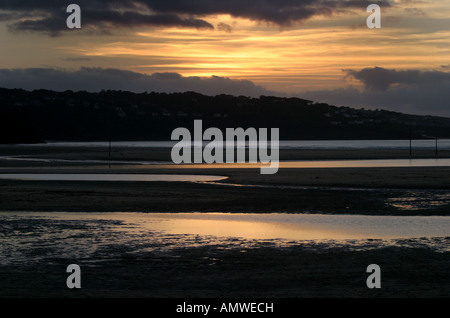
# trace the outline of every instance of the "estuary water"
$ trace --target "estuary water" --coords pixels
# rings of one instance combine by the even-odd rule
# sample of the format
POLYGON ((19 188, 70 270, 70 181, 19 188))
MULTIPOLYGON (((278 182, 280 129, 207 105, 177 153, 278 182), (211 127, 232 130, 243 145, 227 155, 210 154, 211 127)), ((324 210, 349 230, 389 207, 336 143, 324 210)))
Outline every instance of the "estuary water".
MULTIPOLYGON (((353 160, 305 160, 279 161, 279 168, 365 168, 388 167, 446 167, 450 166, 450 158, 426 158, 424 159, 375 159, 353 160)), ((182 164, 176 165, 171 162, 143 161, 133 161, 125 160, 119 161, 97 160, 92 160, 86 159, 78 160, 38 158, 3 156, 0 159, 14 161, 25 161, 36 162, 55 163, 59 162, 64 163, 92 164, 107 165, 115 164, 116 165, 150 165, 162 167, 167 166, 171 168, 205 168, 209 169, 230 168, 259 168, 270 164, 252 163, 245 162, 243 163, 224 163, 202 164, 182 164)), ((158 180, 151 180, 152 177, 148 177, 148 180, 144 180, 138 176, 130 176, 127 177, 123 176, 119 178, 127 178, 131 181, 160 181, 158 180)), ((0 178, 6 178, 7 175, 0 175, 0 178)), ((128 181, 119 179, 115 181, 128 181)), ((30 177, 33 178, 44 178, 42 177, 30 177)), ((14 176, 9 175, 8 179, 14 176)))
POLYGON ((407 216, 403 217, 395 216, 334 215, 326 214, 288 214, 280 213, 258 214, 234 213, 160 213, 142 214, 132 213, 130 214, 118 214, 118 218, 137 225, 143 229, 151 231, 160 231, 170 234, 189 234, 205 236, 211 235, 218 237, 241 237, 247 239, 277 239, 300 240, 316 240, 333 239, 337 240, 350 239, 390 239, 428 237, 441 237, 450 235, 450 217, 444 216, 407 216))
POLYGON ((377 216, 273 213, 265 214, 227 213, 146 213, 116 212, 112 213, 74 212, 19 212, 0 212, 0 266, 9 265, 19 266, 45 262, 52 263, 64 259, 76 259, 94 263, 115 259, 129 259, 144 258, 155 253, 162 255, 185 248, 203 248, 238 249, 245 252, 249 248, 265 246, 285 246, 300 245, 304 248, 323 248, 342 247, 346 249, 363 250, 386 246, 430 248, 438 252, 450 251, 450 216, 377 216))
MULTIPOLYGON (((450 236, 450 216, 388 216, 313 214, 261 213, 200 213, 196 212, 180 213, 98 212, 18 212, 0 212, 0 221, 3 234, 9 230, 15 230, 8 239, 14 240, 15 234, 19 233, 21 228, 26 228, 26 237, 31 237, 46 228, 52 228, 63 237, 71 234, 62 232, 82 229, 78 225, 88 223, 93 225, 91 230, 102 229, 107 224, 113 225, 109 228, 121 232, 123 236, 139 234, 150 237, 154 235, 175 235, 224 238, 239 238, 247 240, 317 240, 404 239, 428 237, 445 237, 450 236)), ((47 230, 44 236, 48 236, 53 230, 47 230)))
MULTIPOLYGON (((408 149, 410 145, 409 140, 280 140, 279 145, 281 149, 363 149, 367 148, 382 149, 408 149)), ((110 144, 114 147, 160 148, 172 148, 179 141, 114 141, 110 144)), ((90 142, 50 142, 43 144, 37 144, 34 146, 61 147, 108 147, 110 143, 106 141, 90 142)), ((422 139, 420 140, 411 140, 411 146, 415 149, 436 149, 436 139, 422 139)), ((450 139, 438 139, 437 143, 439 150, 450 149, 450 139)), ((248 143, 238 143, 240 147, 248 146, 248 143)), ((210 144, 210 140, 202 144, 210 144)))

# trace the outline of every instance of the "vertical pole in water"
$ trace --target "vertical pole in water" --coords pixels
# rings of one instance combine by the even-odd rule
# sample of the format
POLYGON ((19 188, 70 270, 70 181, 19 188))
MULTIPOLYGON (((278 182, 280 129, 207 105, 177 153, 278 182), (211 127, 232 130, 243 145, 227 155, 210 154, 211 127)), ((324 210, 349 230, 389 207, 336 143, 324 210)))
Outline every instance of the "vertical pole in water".
POLYGON ((410 127, 410 131, 409 146, 409 154, 411 158, 412 152, 412 131, 410 127))
POLYGON ((435 155, 437 159, 438 153, 438 139, 439 138, 435 137, 435 155))
POLYGON ((110 164, 111 158, 111 137, 109 140, 109 145, 108 150, 109 154, 108 159, 109 157, 109 168, 111 168, 111 162, 110 164))

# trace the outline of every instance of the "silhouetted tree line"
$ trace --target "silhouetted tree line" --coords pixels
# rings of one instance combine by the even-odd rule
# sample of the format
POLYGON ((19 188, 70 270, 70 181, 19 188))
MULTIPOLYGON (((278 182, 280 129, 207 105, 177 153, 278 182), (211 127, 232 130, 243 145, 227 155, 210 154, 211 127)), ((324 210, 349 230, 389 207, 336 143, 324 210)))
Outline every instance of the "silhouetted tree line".
POLYGON ((285 140, 308 139, 408 139, 411 128, 414 138, 450 138, 450 118, 410 115, 384 110, 369 110, 346 107, 338 107, 297 98, 286 98, 263 96, 256 98, 226 95, 208 96, 193 92, 177 93, 135 93, 123 91, 102 91, 97 93, 65 91, 59 92, 44 90, 27 91, 20 89, 0 89, 0 143, 33 143, 47 141, 158 140, 170 140, 173 129, 180 127, 193 128, 193 119, 203 119, 203 128, 216 127, 220 129, 242 127, 269 128, 276 127, 280 128, 280 138, 285 140))

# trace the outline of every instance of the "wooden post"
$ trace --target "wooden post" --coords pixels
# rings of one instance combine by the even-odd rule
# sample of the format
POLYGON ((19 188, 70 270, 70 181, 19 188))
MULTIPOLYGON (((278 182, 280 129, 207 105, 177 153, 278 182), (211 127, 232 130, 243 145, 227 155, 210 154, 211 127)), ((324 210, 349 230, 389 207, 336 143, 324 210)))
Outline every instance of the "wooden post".
POLYGON ((411 158, 412 152, 412 129, 410 128, 409 148, 409 154, 411 158))
POLYGON ((439 138, 435 137, 435 156, 437 159, 438 155, 438 139, 439 138))
POLYGON ((109 168, 111 168, 111 161, 110 163, 111 159, 111 137, 109 140, 109 145, 108 150, 109 154, 108 159, 109 157, 109 168))

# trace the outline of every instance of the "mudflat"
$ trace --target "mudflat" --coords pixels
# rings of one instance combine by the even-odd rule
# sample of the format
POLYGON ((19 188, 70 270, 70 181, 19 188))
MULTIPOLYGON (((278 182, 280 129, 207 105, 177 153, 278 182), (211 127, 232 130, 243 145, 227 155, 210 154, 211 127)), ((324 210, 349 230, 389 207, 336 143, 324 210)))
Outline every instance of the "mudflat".
MULTIPOLYGON (((169 165, 170 148, 146 149, 130 148, 114 149, 110 155, 104 148, 20 146, 1 146, 0 173, 80 173, 181 174, 220 175, 228 178, 218 182, 101 182, 0 180, 0 211, 85 212, 246 212, 269 213, 273 212, 390 215, 450 215, 450 167, 317 168, 281 169, 274 175, 261 175, 258 168, 200 168, 169 165)), ((432 244, 423 244, 423 239, 441 246, 449 243, 447 238, 417 238, 392 246, 358 243, 361 249, 316 242, 298 242, 287 247, 273 246, 271 242, 245 242, 234 248, 226 241, 219 244, 176 249, 169 252, 150 252, 136 255, 116 241, 109 254, 92 259, 75 259, 63 256, 40 263, 16 265, 1 264, 0 285, 0 297, 253 297, 448 297, 450 293, 450 256, 448 251, 435 251, 432 244), (84 289, 70 290, 63 286, 66 276, 65 265, 78 262, 83 268, 84 289), (383 272, 382 288, 373 290, 366 287, 366 266, 373 263, 379 264, 383 272)), ((382 159, 409 159, 409 153, 404 150, 382 150, 362 149, 322 150, 287 150, 280 153, 281 160, 382 159)), ((23 219, 24 223, 11 232, 12 224, 2 223, 2 233, 11 239, 16 235, 25 235, 34 228, 23 219)), ((414 158, 434 158, 433 151, 414 152, 414 158)), ((440 157, 449 158, 450 154, 440 151, 440 157)), ((39 246, 36 251, 44 251, 39 246)))
MULTIPOLYGON (((353 213, 357 214, 446 215, 450 214, 448 190, 450 186, 450 167, 310 168, 282 168, 274 175, 261 175, 259 168, 233 168, 233 165, 217 168, 213 165, 170 165, 170 148, 143 149, 139 148, 126 148, 114 149, 110 158, 104 148, 25 146, 2 146, 1 150, 0 173, 54 173, 169 174, 220 175, 228 178, 219 182, 190 183, 182 182, 131 182, 33 181, 0 180, 0 199, 2 210, 59 211, 95 211, 186 212, 193 211, 230 212, 353 213)), ((386 159, 410 158, 406 150, 345 149, 341 150, 282 150, 280 160, 297 160, 386 159)), ((423 156, 416 154, 415 158, 426 158, 431 152, 423 150, 423 156)))

